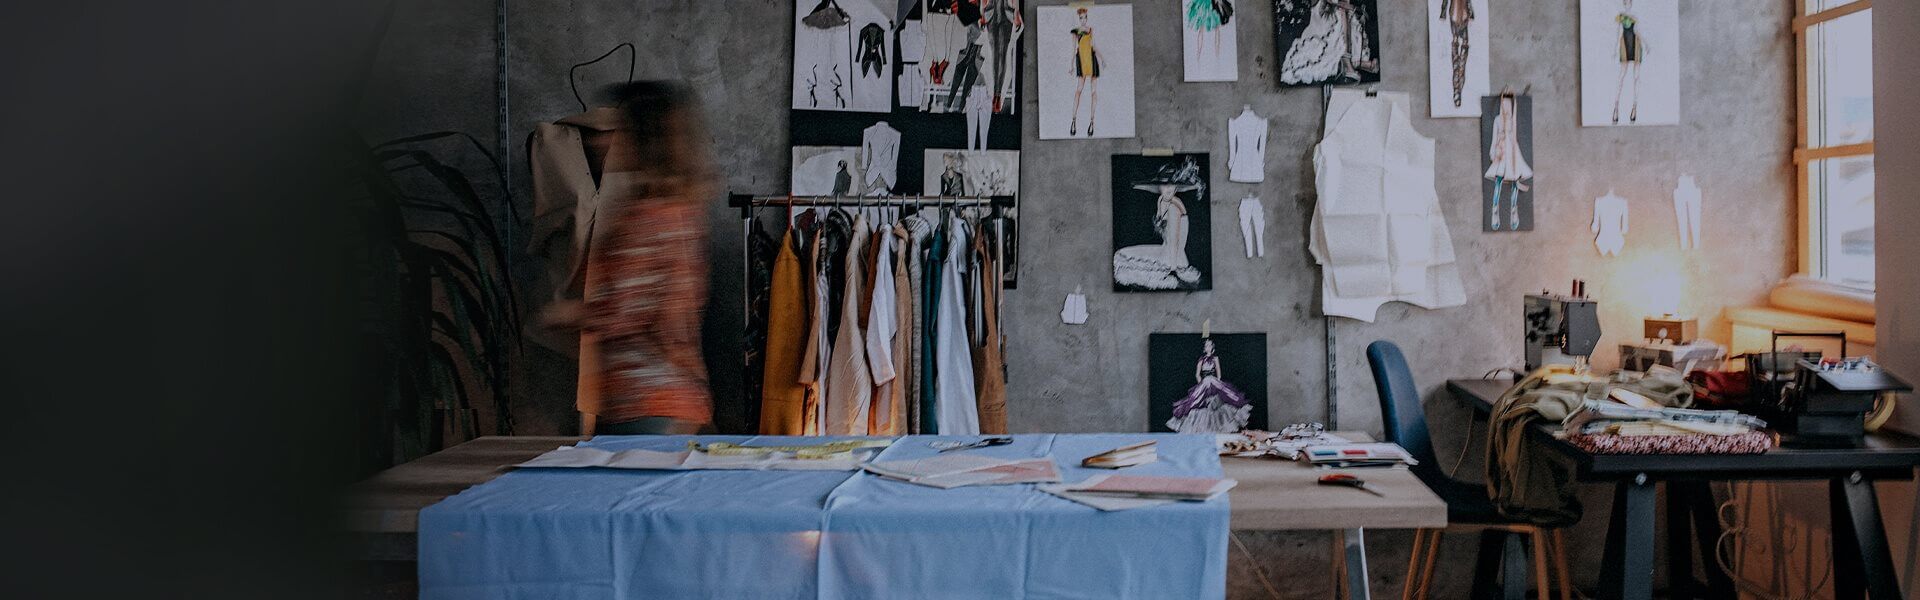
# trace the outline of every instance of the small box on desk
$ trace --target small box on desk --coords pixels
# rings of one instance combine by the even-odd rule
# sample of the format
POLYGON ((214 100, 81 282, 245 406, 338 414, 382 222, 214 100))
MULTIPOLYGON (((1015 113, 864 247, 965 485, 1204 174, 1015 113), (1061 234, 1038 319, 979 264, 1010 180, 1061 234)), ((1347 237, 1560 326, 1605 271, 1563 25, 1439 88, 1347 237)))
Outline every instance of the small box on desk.
POLYGON ((1667 315, 1660 317, 1649 317, 1643 320, 1644 328, 1644 337, 1650 340, 1662 340, 1669 343, 1683 345, 1693 343, 1698 337, 1698 321, 1694 318, 1684 318, 1667 315))

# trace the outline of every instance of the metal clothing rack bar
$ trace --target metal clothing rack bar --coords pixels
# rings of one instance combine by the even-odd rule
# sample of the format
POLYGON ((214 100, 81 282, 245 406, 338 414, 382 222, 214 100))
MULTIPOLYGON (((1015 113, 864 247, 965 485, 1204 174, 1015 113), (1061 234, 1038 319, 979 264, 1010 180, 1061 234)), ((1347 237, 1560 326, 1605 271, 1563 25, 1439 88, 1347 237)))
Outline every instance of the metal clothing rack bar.
MULTIPOLYGON (((742 222, 742 322, 743 344, 745 328, 751 326, 752 257, 746 245, 752 232, 754 208, 881 207, 906 207, 929 208, 937 207, 990 208, 995 228, 994 255, 1002 258, 996 262, 996 281, 1003 281, 1005 276, 1005 223, 1003 210, 1015 207, 1015 197, 1010 195, 972 196, 893 195, 889 196, 821 196, 729 194, 728 205, 739 209, 742 222)), ((742 389, 742 397, 751 397, 753 391, 742 389)), ((1004 294, 996 298, 1003 310, 1004 294)))

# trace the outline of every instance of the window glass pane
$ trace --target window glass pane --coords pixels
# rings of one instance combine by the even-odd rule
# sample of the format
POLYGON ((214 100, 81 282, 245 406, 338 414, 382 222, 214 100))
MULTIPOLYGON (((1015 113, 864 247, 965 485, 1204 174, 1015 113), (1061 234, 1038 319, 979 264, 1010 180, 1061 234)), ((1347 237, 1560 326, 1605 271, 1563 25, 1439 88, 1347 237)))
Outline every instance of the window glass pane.
POLYGON ((1807 0, 1806 5, 1807 14, 1812 14, 1824 10, 1855 2, 1858 0, 1807 0))
POLYGON ((1835 283, 1872 290, 1874 283, 1874 163, 1872 155, 1814 161, 1810 166, 1812 199, 1820 213, 1818 239, 1821 251, 1822 277, 1835 283))
POLYGON ((1810 44, 1814 45, 1809 67, 1819 73, 1810 73, 1810 143, 1816 147, 1861 143, 1871 140, 1873 130, 1871 9, 1812 26, 1810 44))

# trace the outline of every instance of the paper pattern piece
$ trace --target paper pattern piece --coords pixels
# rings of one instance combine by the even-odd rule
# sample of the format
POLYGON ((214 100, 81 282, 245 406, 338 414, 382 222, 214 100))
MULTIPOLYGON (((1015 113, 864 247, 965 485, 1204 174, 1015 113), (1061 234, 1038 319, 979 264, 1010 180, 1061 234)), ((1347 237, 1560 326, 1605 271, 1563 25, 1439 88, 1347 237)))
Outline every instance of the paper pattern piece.
POLYGON ((1247 428, 1266 430, 1268 405, 1266 333, 1219 333, 1201 334, 1155 333, 1149 335, 1149 431, 1188 433, 1233 433, 1247 428))
POLYGON ((1230 119, 1227 124, 1229 156, 1228 164, 1229 180, 1242 183, 1256 183, 1264 181, 1265 152, 1268 133, 1268 121, 1257 115, 1248 104, 1240 114, 1230 119))
POLYGON ((1610 190, 1607 194, 1595 199, 1591 229, 1595 236, 1595 246, 1603 256, 1617 256, 1624 248, 1626 234, 1628 230, 1628 202, 1610 190))
POLYGON ((1287 86, 1315 86, 1325 84, 1366 83, 1380 81, 1378 9, 1376 0, 1274 0, 1277 57, 1281 56, 1280 83, 1287 86))
POLYGON ((1258 197, 1249 195, 1240 201, 1239 210, 1239 221, 1247 258, 1264 257, 1264 232, 1266 225, 1263 208, 1258 197))
POLYGON ((1680 240, 1680 248, 1684 250, 1699 250, 1702 224, 1702 193, 1691 174, 1686 174, 1681 176, 1673 194, 1673 199, 1680 240))
POLYGON ((1208 161, 1206 154, 1175 154, 1171 156, 1116 155, 1112 156, 1114 290, 1118 292, 1158 291, 1186 291, 1211 289, 1211 252, 1208 161))
POLYGON ((1098 5, 1081 8, 1066 6, 1042 6, 1038 8, 1038 35, 1039 139, 1130 138, 1135 136, 1133 29, 1131 5, 1098 5))
POLYGON ((1335 89, 1329 99, 1324 136, 1314 152, 1318 201, 1310 227, 1310 251, 1323 270, 1322 303, 1325 314, 1372 322, 1379 305, 1396 300, 1431 309, 1462 305, 1466 301, 1452 242, 1434 186, 1434 141, 1417 133, 1410 124, 1410 99, 1406 94, 1382 92, 1372 98, 1359 89, 1335 89))
POLYGON ((1082 325, 1086 323, 1088 317, 1088 313, 1085 295, 1077 292, 1066 295, 1061 315, 1062 322, 1071 325, 1082 325))
POLYGON ((1679 80, 1679 37, 1677 0, 1580 0, 1581 113, 1583 126, 1671 125, 1679 123, 1680 111, 1679 80))
POLYGON ((1534 173, 1532 165, 1531 95, 1498 95, 1478 99, 1483 108, 1481 120, 1483 191, 1480 221, 1484 231, 1531 231, 1534 223, 1534 173))
POLYGON ((1429 8, 1430 116, 1434 118, 1463 117, 1476 117, 1483 114, 1479 98, 1490 94, 1488 24, 1491 20, 1487 0, 1427 0, 1429 8))
POLYGON ((1183 26, 1184 79, 1189 82, 1224 82, 1237 80, 1237 21, 1235 17, 1237 0, 1177 0, 1183 26))

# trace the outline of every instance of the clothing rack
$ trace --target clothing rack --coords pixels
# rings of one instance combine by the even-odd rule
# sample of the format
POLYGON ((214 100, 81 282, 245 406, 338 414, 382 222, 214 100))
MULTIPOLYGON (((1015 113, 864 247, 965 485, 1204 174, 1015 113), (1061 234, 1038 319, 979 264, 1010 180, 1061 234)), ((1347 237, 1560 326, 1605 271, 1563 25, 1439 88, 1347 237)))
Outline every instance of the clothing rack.
MULTIPOLYGON (((820 196, 729 194, 728 206, 739 209, 742 223, 742 277, 741 282, 743 345, 745 328, 751 326, 752 258, 747 245, 752 232, 755 208, 812 208, 833 207, 856 208, 936 208, 941 207, 974 208, 987 207, 995 224, 994 254, 1003 258, 995 263, 995 281, 1004 281, 1005 275, 1003 210, 1015 207, 1015 197, 1010 195, 982 196, 895 195, 887 196, 820 196)), ((750 397, 753 391, 742 389, 743 397, 750 397)), ((749 366, 744 361, 743 351, 743 370, 749 366)), ((1004 294, 998 299, 1004 305, 1004 294)))

